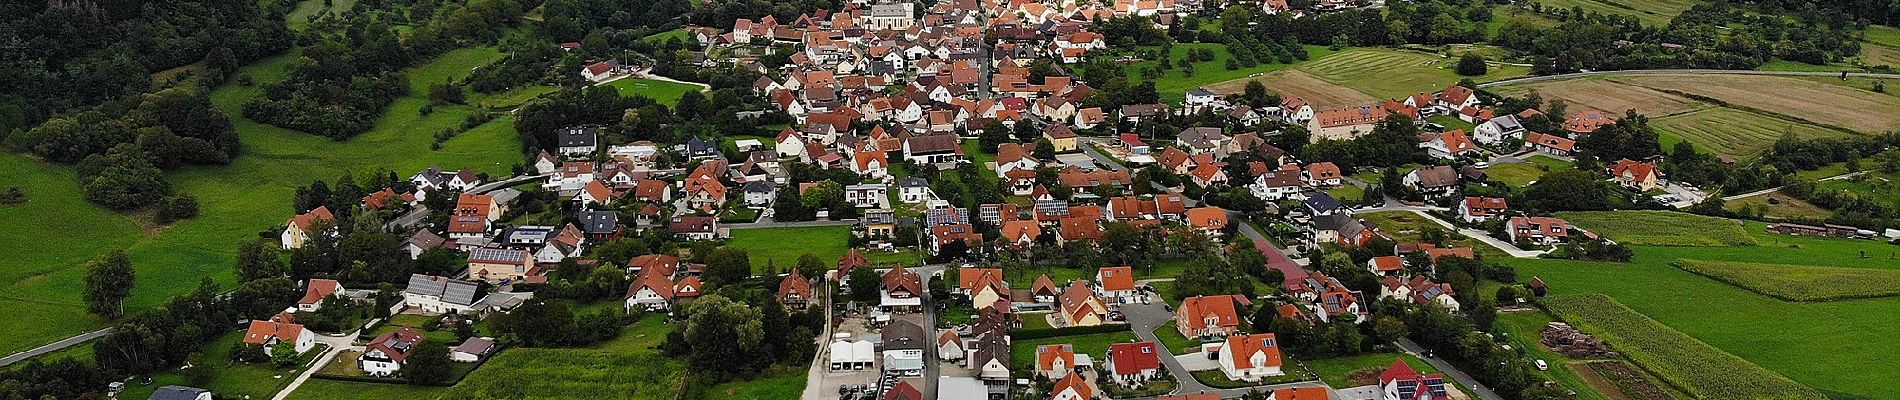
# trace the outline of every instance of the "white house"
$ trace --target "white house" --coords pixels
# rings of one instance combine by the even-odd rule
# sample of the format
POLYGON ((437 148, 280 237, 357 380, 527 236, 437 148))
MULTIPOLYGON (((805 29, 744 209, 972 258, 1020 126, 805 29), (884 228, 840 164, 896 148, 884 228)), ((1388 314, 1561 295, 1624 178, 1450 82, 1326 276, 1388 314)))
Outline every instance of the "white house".
POLYGON ((460 362, 476 362, 492 353, 495 347, 495 344, 492 338, 472 337, 466 340, 461 344, 454 348, 450 354, 451 361, 460 362))
POLYGON ((927 202, 936 198, 927 181, 921 178, 911 177, 899 181, 899 198, 901 202, 908 204, 917 204, 927 202))
POLYGON ((383 377, 392 375, 399 371, 409 358, 410 351, 425 338, 413 327, 404 326, 393 332, 385 333, 377 337, 368 344, 358 359, 360 368, 369 375, 383 377))
POLYGON ((888 186, 877 183, 869 183, 865 184, 857 184, 844 187, 845 202, 850 203, 859 208, 888 208, 888 186))
POLYGON ((1282 375, 1281 367, 1283 362, 1275 335, 1271 333, 1242 335, 1229 336, 1218 353, 1218 362, 1223 373, 1231 380, 1239 381, 1256 382, 1266 377, 1282 375))
POLYGON ((1494 118, 1476 126, 1473 131, 1472 139, 1485 145, 1495 146, 1503 144, 1510 140, 1521 139, 1526 131, 1524 127, 1515 115, 1505 115, 1494 118))
POLYGON ((290 343, 299 355, 314 347, 316 334, 303 326, 293 322, 292 314, 284 312, 268 320, 251 320, 243 340, 246 344, 262 346, 267 349, 282 343, 290 343))
POLYGON ((1160 352, 1155 342, 1136 342, 1134 343, 1117 343, 1109 346, 1106 363, 1108 377, 1125 386, 1136 386, 1157 378, 1161 367, 1160 352))
POLYGON ((404 308, 413 308, 427 314, 455 313, 464 314, 474 310, 474 305, 481 296, 478 283, 444 277, 418 274, 412 274, 403 293, 404 308))

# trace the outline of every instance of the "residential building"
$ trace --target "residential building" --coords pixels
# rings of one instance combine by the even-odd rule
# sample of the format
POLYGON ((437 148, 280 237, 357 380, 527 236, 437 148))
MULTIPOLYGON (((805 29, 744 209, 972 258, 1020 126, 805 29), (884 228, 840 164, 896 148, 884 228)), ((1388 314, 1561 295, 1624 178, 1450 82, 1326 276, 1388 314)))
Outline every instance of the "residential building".
POLYGON ((1106 371, 1109 378, 1124 386, 1138 387, 1151 380, 1157 379, 1160 374, 1160 352, 1156 342, 1112 343, 1107 350, 1106 371))
POLYGON ((881 276, 879 307, 886 311, 902 313, 920 311, 922 304, 923 282, 919 275, 900 266, 896 266, 886 271, 881 276))
POLYGON ((300 324, 294 323, 293 314, 286 312, 281 312, 267 320, 251 320, 242 341, 249 345, 259 346, 268 349, 281 343, 290 343, 294 351, 299 354, 305 353, 314 347, 316 334, 300 324))
POLYGON ((1396 359, 1390 367, 1380 374, 1378 383, 1380 395, 1380 400, 1428 400, 1451 399, 1450 391, 1443 375, 1438 373, 1422 374, 1413 369, 1402 359, 1396 359))
POLYGON ((300 312, 315 312, 321 309, 322 301, 336 294, 341 288, 340 282, 329 279, 313 278, 306 281, 306 292, 303 297, 298 300, 296 307, 300 312))
POLYGON ((1215 296, 1194 296, 1183 299, 1180 306, 1175 310, 1174 319, 1177 331, 1185 337, 1192 338, 1223 338, 1237 333, 1240 325, 1240 318, 1233 295, 1219 295, 1215 296))
POLYGON ((902 319, 894 320, 882 328, 881 336, 882 342, 882 359, 885 372, 906 376, 916 376, 921 374, 924 368, 925 352, 932 347, 933 340, 922 327, 902 319))
POLYGON ((1458 215, 1465 223, 1477 223, 1497 218, 1502 218, 1508 210, 1506 199, 1497 197, 1465 197, 1463 201, 1458 203, 1458 215))
POLYGON ((280 235, 280 242, 283 249, 287 250, 299 248, 314 235, 319 234, 316 230, 323 229, 322 234, 334 235, 336 218, 326 206, 320 206, 307 212, 295 216, 286 221, 285 228, 280 235))
POLYGON ((1282 354, 1274 334, 1270 333, 1237 335, 1228 336, 1218 354, 1218 361, 1221 369, 1228 379, 1237 381, 1256 382, 1271 376, 1283 375, 1281 368, 1283 363, 1282 354))
POLYGON ((1133 302, 1138 300, 1134 276, 1130 266, 1118 266, 1116 267, 1103 267, 1098 269, 1095 279, 1099 286, 1100 290, 1098 294, 1112 304, 1117 304, 1133 302))
POLYGON ((476 304, 483 296, 478 283, 444 277, 419 274, 412 274, 402 294, 404 308, 416 310, 426 314, 441 314, 445 313, 466 314, 478 311, 476 304))
MULTIPOLYGON (((1036 357, 1036 374, 1052 379, 1061 379, 1074 372, 1074 368, 1080 365, 1077 360, 1078 356, 1073 350, 1073 346, 1069 344, 1051 344, 1038 346, 1035 351, 1036 357)), ((1081 355, 1085 360, 1087 355, 1081 355)))
POLYGON ((1569 230, 1567 222, 1561 219, 1548 217, 1519 217, 1510 217, 1506 225, 1506 231, 1512 242, 1527 242, 1538 245, 1552 245, 1564 241, 1569 236, 1569 230))
POLYGON ((1406 174, 1401 180, 1403 185, 1417 191, 1428 198, 1434 198, 1455 195, 1460 187, 1460 176, 1457 170, 1449 166, 1440 166, 1424 167, 1416 169, 1406 174))
POLYGON ((1086 282, 1078 280, 1073 282, 1058 297, 1060 309, 1060 318, 1065 326, 1090 326, 1099 325, 1105 322, 1108 310, 1103 301, 1086 282))
POLYGON ((1658 189, 1662 186, 1659 171, 1655 163, 1633 161, 1628 159, 1620 159, 1608 167, 1613 181, 1624 187, 1640 193, 1658 189))
POLYGON ((494 248, 481 248, 470 252, 467 258, 468 277, 494 283, 518 281, 529 275, 530 270, 534 268, 534 258, 532 253, 521 250, 494 248))

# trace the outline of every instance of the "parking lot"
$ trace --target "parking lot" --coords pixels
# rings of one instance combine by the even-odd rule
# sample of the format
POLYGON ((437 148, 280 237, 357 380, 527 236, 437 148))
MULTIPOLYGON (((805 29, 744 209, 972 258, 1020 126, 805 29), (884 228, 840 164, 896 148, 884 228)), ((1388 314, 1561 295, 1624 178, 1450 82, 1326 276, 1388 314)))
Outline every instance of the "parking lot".
MULTIPOLYGON (((818 388, 829 388, 825 390, 808 390, 806 400, 867 399, 875 399, 880 385, 881 371, 881 358, 875 358, 870 367, 859 370, 850 370, 832 371, 829 367, 820 369, 824 371, 818 382, 818 388), (816 399, 811 396, 821 396, 816 399)), ((835 329, 833 340, 844 339, 854 341, 865 340, 878 341, 880 332, 868 325, 868 315, 853 315, 845 318, 835 329)), ((831 355, 830 346, 819 346, 819 360, 829 360, 831 355)))

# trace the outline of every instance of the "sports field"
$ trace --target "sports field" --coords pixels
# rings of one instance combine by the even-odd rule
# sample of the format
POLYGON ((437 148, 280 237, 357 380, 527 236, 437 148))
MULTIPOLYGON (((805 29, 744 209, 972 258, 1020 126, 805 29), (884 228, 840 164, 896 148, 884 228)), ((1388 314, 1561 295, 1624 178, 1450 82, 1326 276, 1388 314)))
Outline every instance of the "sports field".
POLYGON ((1786 302, 1678 269, 1669 264, 1678 259, 1889 269, 1900 269, 1900 258, 1891 255, 1893 247, 1876 241, 1772 235, 1763 232, 1764 224, 1751 221, 1743 230, 1760 246, 1717 247, 1634 246, 1635 260, 1628 264, 1542 259, 1507 259, 1502 262, 1515 266, 1520 277, 1537 276, 1550 285, 1553 295, 1602 294, 1664 326, 1798 382, 1846 398, 1900 399, 1885 383, 1900 378, 1900 372, 1883 368, 1842 368, 1857 365, 1879 365, 1891 354, 1900 354, 1900 326, 1886 322, 1900 310, 1900 297, 1811 303, 1786 302))
MULTIPOLYGON (((32 254, 0 260, 0 276, 12 277, 0 289, 0 328, 15 333, 16 339, 0 345, 0 354, 18 351, 105 325, 104 321, 86 315, 80 299, 82 262, 114 249, 126 249, 139 275, 127 308, 144 309, 192 288, 205 276, 229 286, 236 244, 282 224, 292 211, 289 202, 295 188, 317 179, 332 181, 343 172, 367 174, 384 167, 405 176, 434 163, 450 168, 466 167, 500 176, 521 160, 512 118, 499 118, 444 142, 440 150, 430 150, 434 132, 459 125, 475 108, 443 105, 424 117, 416 111, 429 102, 420 89, 394 102, 373 130, 343 142, 254 122, 240 116, 243 103, 259 95, 265 83, 280 81, 291 55, 271 58, 240 71, 256 80, 255 86, 226 85, 212 92, 213 103, 231 116, 242 139, 242 153, 228 166, 187 167, 167 174, 174 190, 197 196, 203 215, 163 229, 142 232, 125 219, 106 214, 79 198, 68 167, 23 166, 17 155, 0 164, 10 170, 36 170, 60 176, 31 181, 46 194, 28 197, 52 204, 0 208, 0 215, 47 222, 43 225, 8 225, 0 228, 0 242, 34 246, 11 254, 32 254), (60 225, 76 229, 49 229, 60 225)), ((412 86, 464 78, 471 68, 501 56, 494 49, 463 49, 446 53, 436 60, 408 71, 412 86)))
POLYGON ((1728 108, 1711 108, 1688 113, 1653 119, 1652 124, 1660 134, 1677 136, 1716 154, 1730 155, 1745 160, 1754 159, 1783 136, 1791 134, 1801 138, 1840 136, 1847 135, 1842 132, 1799 122, 1728 108))
POLYGON ((1646 26, 1658 26, 1667 25, 1670 20, 1695 4, 1697 0, 1543 0, 1538 3, 1547 8, 1554 7, 1566 9, 1579 8, 1587 12, 1633 16, 1646 26))

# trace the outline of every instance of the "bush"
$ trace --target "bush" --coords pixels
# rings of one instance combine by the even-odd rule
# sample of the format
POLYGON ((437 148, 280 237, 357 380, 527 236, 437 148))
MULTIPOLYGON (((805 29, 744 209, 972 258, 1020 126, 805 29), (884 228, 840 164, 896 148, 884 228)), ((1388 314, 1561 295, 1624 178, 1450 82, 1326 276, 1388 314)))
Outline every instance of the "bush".
POLYGON ((193 218, 199 215, 199 206, 195 198, 189 195, 180 194, 161 198, 157 205, 156 217, 160 223, 168 223, 185 219, 193 218))
POLYGON ((15 185, 0 193, 0 204, 19 204, 27 201, 27 197, 22 188, 15 185))

